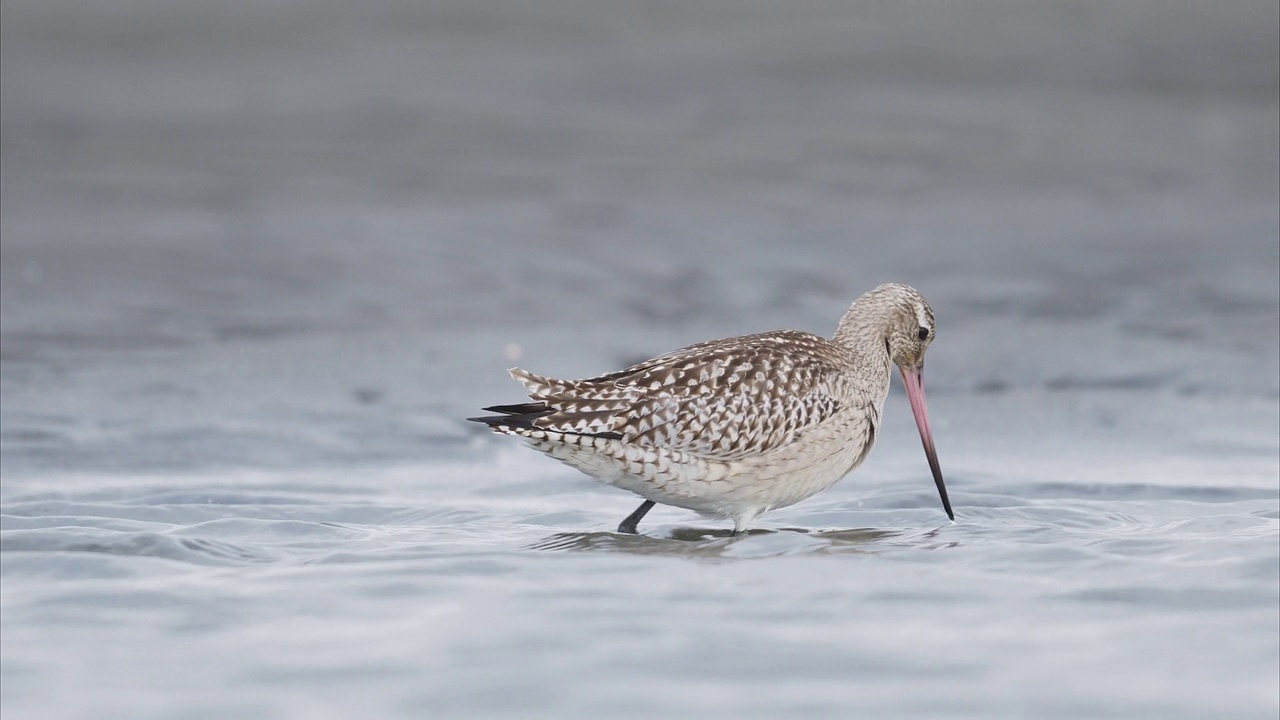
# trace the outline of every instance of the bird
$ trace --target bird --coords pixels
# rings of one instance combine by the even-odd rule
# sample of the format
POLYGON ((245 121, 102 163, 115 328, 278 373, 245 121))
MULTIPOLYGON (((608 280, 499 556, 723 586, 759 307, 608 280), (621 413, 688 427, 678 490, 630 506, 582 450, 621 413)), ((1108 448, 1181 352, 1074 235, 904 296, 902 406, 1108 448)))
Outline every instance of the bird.
POLYGON ((696 343, 604 375, 576 380, 554 379, 513 367, 508 373, 524 386, 530 401, 482 408, 491 415, 466 419, 484 424, 498 433, 520 437, 534 448, 602 482, 640 496, 644 502, 618 525, 618 533, 637 534, 639 521, 658 503, 685 508, 709 517, 732 520, 735 535, 742 533, 762 513, 791 505, 827 489, 863 463, 877 439, 891 380, 891 364, 899 368, 938 494, 948 518, 955 518, 940 469, 927 410, 923 380, 924 355, 937 334, 934 312, 920 292, 905 284, 885 283, 858 297, 847 309, 831 339, 795 330, 773 331, 696 343))

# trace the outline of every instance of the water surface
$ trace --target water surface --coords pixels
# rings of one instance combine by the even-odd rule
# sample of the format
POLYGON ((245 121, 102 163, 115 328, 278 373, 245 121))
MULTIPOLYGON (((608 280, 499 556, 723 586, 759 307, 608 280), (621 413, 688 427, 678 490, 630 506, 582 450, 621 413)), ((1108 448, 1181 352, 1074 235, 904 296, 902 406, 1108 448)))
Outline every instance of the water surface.
POLYGON ((1274 718, 1280 710, 1280 315, 1275 2, 1247 2, 1202 13, 1195 3, 894 3, 821 6, 440 3, 143 5, 13 1, 3 5, 0 262, 0 700, 5 718, 548 717, 1274 718), (563 377, 597 374, 694 341, 782 327, 828 333, 854 296, 889 280, 913 283, 933 302, 940 328, 928 360, 929 407, 958 521, 945 521, 903 396, 895 386, 877 447, 860 471, 812 500, 765 516, 744 537, 680 509, 656 508, 635 538, 610 533, 638 501, 462 420, 483 405, 520 399, 509 365, 563 377))

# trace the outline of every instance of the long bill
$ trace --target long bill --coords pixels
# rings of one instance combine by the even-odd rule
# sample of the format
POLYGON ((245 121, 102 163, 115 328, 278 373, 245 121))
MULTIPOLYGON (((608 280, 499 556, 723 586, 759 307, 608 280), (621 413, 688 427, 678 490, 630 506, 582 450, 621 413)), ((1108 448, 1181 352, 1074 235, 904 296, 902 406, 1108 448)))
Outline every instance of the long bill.
POLYGON ((928 418, 922 374, 923 364, 912 367, 900 367, 903 380, 932 474, 944 508, 949 518, 954 521, 954 516, 936 454, 930 423, 928 418))

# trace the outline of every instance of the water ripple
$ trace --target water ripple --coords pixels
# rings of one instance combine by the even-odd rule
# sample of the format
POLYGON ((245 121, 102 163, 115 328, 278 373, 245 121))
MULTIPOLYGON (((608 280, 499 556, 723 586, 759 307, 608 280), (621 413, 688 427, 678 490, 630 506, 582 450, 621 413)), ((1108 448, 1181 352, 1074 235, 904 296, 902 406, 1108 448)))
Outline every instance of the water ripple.
POLYGON ((53 528, 53 529, 5 531, 0 537, 0 552, 98 553, 119 556, 154 557, 201 565, 218 565, 268 562, 274 559, 272 554, 241 544, 196 537, 185 537, 153 532, 92 532, 86 529, 53 528))

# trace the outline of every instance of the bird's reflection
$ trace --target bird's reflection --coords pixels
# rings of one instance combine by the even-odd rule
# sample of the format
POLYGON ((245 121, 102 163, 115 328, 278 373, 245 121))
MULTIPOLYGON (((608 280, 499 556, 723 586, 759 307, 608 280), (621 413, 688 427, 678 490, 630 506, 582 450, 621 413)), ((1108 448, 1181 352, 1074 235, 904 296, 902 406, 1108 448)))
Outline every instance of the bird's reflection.
POLYGON ((738 535, 727 529, 677 527, 662 535, 636 535, 611 532, 580 532, 558 533, 529 545, 527 549, 543 551, 594 551, 652 555, 671 555, 697 557, 761 556, 791 554, 869 553, 901 543, 886 544, 886 541, 907 539, 904 531, 863 528, 830 530, 811 530, 799 528, 752 529, 738 535), (805 536, 794 543, 781 543, 772 548, 761 546, 758 552, 745 551, 747 545, 769 536, 782 537, 786 534, 805 536))

